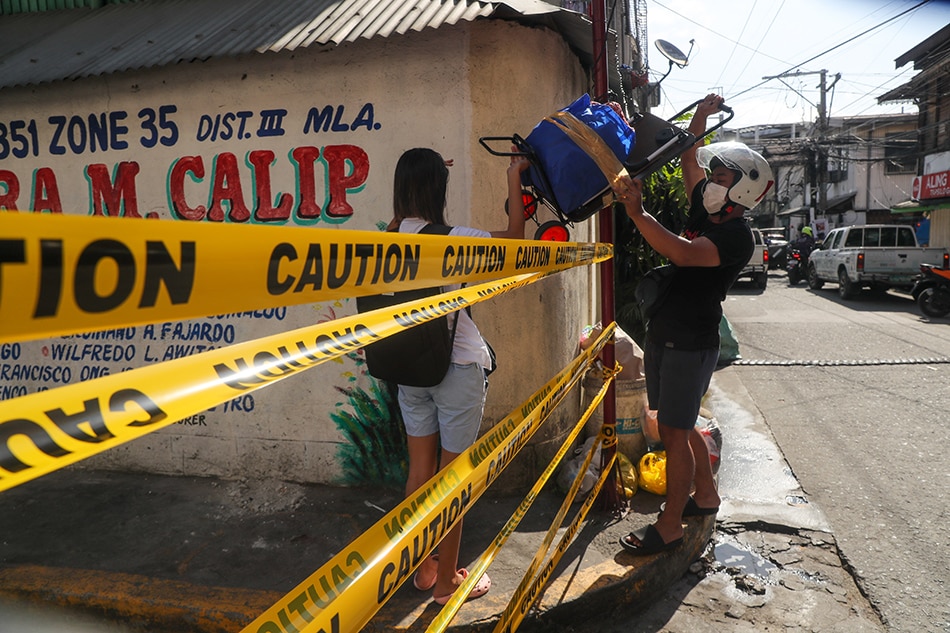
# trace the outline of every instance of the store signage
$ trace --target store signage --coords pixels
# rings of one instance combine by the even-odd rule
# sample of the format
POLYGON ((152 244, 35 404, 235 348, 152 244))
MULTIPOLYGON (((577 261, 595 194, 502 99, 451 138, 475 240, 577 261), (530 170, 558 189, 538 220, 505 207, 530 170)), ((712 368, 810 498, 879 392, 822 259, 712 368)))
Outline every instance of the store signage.
POLYGON ((930 200, 950 197, 950 170, 919 176, 914 179, 913 185, 912 198, 915 200, 930 200))

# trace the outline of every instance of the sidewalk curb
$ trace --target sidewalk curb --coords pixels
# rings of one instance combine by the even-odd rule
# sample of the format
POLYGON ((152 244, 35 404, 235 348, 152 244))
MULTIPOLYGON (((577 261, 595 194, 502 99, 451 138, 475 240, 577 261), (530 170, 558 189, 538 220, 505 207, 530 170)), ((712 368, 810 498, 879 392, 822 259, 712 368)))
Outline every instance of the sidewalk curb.
MULTIPOLYGON (((685 573, 692 564, 702 556, 714 533, 716 524, 715 515, 693 519, 688 519, 682 546, 655 555, 639 557, 619 549, 613 563, 603 564, 594 570, 600 573, 600 578, 583 593, 583 598, 551 608, 534 617, 537 622, 577 623, 611 613, 623 604, 624 612, 636 612, 649 606, 655 598, 662 594, 685 573), (617 567, 627 567, 627 571, 619 576, 614 573, 617 567)), ((556 581, 547 591, 556 589, 556 581)))
POLYGON ((149 631, 156 627, 174 631, 190 631, 205 633, 236 633, 283 596, 276 592, 232 588, 199 586, 188 582, 164 580, 136 574, 27 565, 0 568, 0 594, 102 614, 119 621, 149 625, 149 631))

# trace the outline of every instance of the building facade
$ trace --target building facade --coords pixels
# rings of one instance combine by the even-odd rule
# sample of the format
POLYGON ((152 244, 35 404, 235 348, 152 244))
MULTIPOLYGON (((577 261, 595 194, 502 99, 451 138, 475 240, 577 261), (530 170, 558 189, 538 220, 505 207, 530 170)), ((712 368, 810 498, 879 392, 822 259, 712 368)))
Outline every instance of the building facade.
POLYGON ((816 126, 801 124, 774 125, 726 131, 724 137, 749 144, 766 156, 774 170, 776 184, 774 194, 752 212, 753 221, 760 227, 787 226, 792 239, 805 224, 812 226, 818 235, 838 226, 874 223, 912 222, 911 216, 893 214, 892 207, 907 199, 914 180, 916 141, 916 114, 845 117, 830 117, 820 136, 816 126))
POLYGON ((907 101, 916 104, 919 111, 917 126, 916 177, 912 185, 911 194, 895 211, 924 219, 929 222, 929 242, 936 246, 950 246, 950 25, 947 25, 897 58, 895 64, 898 69, 912 62, 919 73, 908 82, 879 97, 879 102, 907 101))

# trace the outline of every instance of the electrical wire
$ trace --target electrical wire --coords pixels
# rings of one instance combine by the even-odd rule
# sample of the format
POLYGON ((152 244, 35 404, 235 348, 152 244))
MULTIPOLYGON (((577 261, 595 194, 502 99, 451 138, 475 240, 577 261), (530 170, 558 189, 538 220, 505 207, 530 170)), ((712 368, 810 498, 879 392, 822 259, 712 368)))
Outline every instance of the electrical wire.
MULTIPOLYGON (((892 83, 896 78, 889 78, 882 83, 877 86, 868 90, 865 94, 868 94, 882 89, 888 84, 892 83)), ((859 98, 854 101, 848 104, 844 108, 846 109, 854 105, 859 102, 862 98, 859 98)), ((863 112, 872 107, 874 107, 873 104, 863 110, 857 113, 859 115, 863 112)), ((948 59, 950 59, 950 55, 948 55, 948 59)), ((946 96, 945 94, 938 96, 946 96)), ((934 55, 931 52, 930 55, 934 55)))
MULTIPOLYGON (((719 76, 713 84, 713 85, 719 86, 723 75, 730 64, 738 46, 738 42, 736 42, 730 52, 729 56, 724 64, 719 76)), ((754 0, 752 9, 747 13, 745 21, 739 34, 739 38, 740 40, 743 36, 757 5, 758 0, 754 0)))
MULTIPOLYGON (((768 27, 764 31, 762 36, 756 45, 755 50, 758 51, 768 35, 785 5, 785 0, 782 0, 771 20, 768 27)), ((737 73, 737 77, 742 77, 754 57, 750 56, 741 70, 737 73)), ((730 92, 735 84, 735 81, 733 83, 726 92, 730 92)))
POLYGON ((708 28, 704 25, 676 11, 658 0, 651 0, 657 5, 685 20, 736 45, 737 46, 781 63, 788 63, 783 60, 771 56, 755 49, 736 40, 734 40, 708 28))
MULTIPOLYGON (((787 74, 859 38, 927 4, 934 0, 923 0, 910 8, 838 44, 812 57, 789 68, 776 76, 776 77, 787 74)), ((743 91, 731 96, 732 99, 757 88, 771 80, 771 78, 763 81, 743 91)))

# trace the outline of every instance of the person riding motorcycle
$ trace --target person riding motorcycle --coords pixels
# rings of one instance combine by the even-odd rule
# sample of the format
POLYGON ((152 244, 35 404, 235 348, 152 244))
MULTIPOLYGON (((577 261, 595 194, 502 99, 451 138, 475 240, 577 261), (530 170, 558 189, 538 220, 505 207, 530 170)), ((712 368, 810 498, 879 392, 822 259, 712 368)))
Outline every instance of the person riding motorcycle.
POLYGON ((815 241, 813 235, 813 231, 810 226, 806 226, 801 229, 801 236, 793 242, 792 247, 793 248, 799 251, 803 259, 806 259, 815 246, 815 241))

